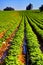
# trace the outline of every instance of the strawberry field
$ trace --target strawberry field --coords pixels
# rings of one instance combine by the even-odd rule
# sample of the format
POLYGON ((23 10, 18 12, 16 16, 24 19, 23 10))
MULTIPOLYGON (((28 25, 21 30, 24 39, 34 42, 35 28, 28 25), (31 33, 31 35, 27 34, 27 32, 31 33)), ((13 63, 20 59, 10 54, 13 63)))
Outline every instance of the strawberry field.
POLYGON ((40 13, 39 11, 33 11, 35 10, 31 11, 0 11, 0 65, 43 65, 43 12, 40 13))

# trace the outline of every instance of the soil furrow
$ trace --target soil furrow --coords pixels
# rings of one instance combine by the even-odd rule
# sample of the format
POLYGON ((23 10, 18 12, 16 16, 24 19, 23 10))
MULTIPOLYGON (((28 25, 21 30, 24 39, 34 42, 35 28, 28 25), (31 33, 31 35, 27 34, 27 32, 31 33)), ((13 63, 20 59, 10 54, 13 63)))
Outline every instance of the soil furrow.
POLYGON ((3 42, 1 47, 0 50, 0 64, 3 63, 4 58, 5 58, 8 53, 7 53, 11 45, 13 39, 20 26, 22 19, 21 20, 18 26, 17 27, 12 33, 9 37, 10 38, 6 39, 7 40, 3 42))

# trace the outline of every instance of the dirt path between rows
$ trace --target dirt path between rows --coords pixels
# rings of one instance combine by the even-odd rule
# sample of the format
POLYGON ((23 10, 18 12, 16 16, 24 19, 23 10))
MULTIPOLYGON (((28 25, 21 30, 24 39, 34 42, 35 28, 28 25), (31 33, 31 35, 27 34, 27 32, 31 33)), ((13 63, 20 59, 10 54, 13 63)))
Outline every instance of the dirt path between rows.
MULTIPOLYGON (((5 52, 9 50, 9 48, 11 45, 11 43, 14 37, 20 26, 22 19, 21 20, 18 26, 17 27, 12 33, 9 37, 10 38, 5 39, 7 40, 3 42, 1 47, 0 48, 0 64, 2 64, 4 59, 3 57, 5 52)), ((5 55, 5 57, 6 57, 6 56, 5 55)))

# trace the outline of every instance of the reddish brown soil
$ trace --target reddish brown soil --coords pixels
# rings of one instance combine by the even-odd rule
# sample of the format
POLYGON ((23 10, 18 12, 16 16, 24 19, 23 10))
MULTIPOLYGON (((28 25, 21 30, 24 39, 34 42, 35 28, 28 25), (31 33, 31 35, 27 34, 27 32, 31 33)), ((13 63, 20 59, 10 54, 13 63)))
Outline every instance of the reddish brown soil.
MULTIPOLYGON (((20 24, 17 26, 17 28, 12 32, 12 34, 9 36, 9 38, 6 39, 7 40, 2 43, 2 46, 0 47, 0 60, 2 58, 5 51, 8 50, 11 45, 10 42, 11 42, 17 31, 18 31, 18 28, 19 28, 20 24)), ((0 63, 1 64, 2 62, 0 63)), ((21 22, 20 22, 21 23, 21 22)), ((5 32, 4 32, 5 33, 5 32)), ((3 34, 2 34, 3 35, 3 34)))
POLYGON ((5 31, 1 32, 0 35, 0 39, 4 37, 4 36, 7 31, 6 29, 5 31))
POLYGON ((21 63, 25 64, 25 56, 22 51, 23 49, 22 45, 20 48, 21 49, 21 53, 18 55, 18 59, 21 63))

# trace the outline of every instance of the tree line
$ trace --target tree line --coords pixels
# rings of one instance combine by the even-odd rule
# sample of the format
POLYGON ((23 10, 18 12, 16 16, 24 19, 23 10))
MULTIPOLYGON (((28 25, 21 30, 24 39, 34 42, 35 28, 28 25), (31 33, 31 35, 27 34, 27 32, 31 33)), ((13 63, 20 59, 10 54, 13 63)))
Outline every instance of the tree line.
MULTIPOLYGON (((32 10, 33 6, 31 3, 26 7, 26 10, 32 10)), ((42 13, 43 9, 43 5, 42 4, 39 8, 39 9, 42 13)))
MULTIPOLYGON (((33 8, 33 4, 30 3, 27 7, 26 5, 26 10, 32 10, 33 8)), ((15 10, 15 9, 11 7, 7 7, 2 10, 7 11, 11 11, 15 10)), ((39 9, 42 13, 43 9, 43 5, 42 4, 39 8, 39 9)))

